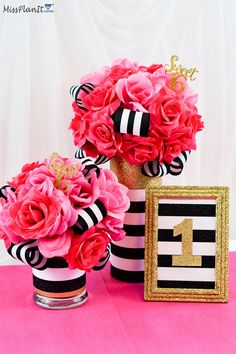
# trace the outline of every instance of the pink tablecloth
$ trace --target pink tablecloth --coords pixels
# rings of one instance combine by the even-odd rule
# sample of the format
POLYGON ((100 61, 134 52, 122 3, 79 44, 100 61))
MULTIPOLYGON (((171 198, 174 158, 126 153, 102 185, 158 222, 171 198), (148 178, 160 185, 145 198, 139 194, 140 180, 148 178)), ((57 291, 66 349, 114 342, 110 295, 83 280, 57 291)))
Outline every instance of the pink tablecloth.
POLYGON ((236 253, 230 253, 230 296, 228 304, 181 303, 149 303, 143 301, 143 284, 128 284, 112 279, 109 273, 109 266, 101 272, 89 274, 88 279, 89 301, 81 307, 69 310, 51 311, 39 308, 32 302, 32 285, 30 268, 25 266, 6 266, 0 268, 0 354, 7 354, 40 354, 84 354, 117 354, 135 354, 170 354, 197 354, 204 353, 227 354, 236 353, 236 253))

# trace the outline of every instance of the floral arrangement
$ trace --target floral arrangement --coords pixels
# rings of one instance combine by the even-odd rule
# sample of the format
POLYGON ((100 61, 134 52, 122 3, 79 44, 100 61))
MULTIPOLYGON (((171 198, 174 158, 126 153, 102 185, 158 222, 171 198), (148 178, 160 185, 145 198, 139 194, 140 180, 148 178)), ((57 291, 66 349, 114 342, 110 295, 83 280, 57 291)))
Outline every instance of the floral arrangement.
POLYGON ((22 171, 8 183, 9 185, 2 188, 0 194, 0 236, 5 242, 7 249, 13 244, 20 244, 30 240, 36 240, 39 252, 45 257, 49 258, 56 257, 63 257, 72 269, 77 268, 89 271, 96 265, 103 256, 111 239, 118 240, 124 237, 126 233, 122 230, 124 214, 129 207, 129 200, 127 196, 128 189, 119 183, 116 176, 108 169, 99 169, 91 163, 73 158, 63 158, 54 153, 50 159, 46 159, 42 162, 34 162, 23 166, 22 171))
POLYGON ((119 156, 131 164, 141 165, 147 162, 157 160, 160 164, 164 162, 169 164, 184 151, 189 151, 196 148, 196 133, 204 127, 196 106, 197 98, 188 85, 186 71, 170 71, 161 64, 154 64, 150 66, 141 66, 127 59, 115 60, 110 67, 106 66, 94 73, 86 75, 81 79, 80 86, 74 86, 70 89, 75 101, 73 103, 74 116, 69 127, 73 132, 74 144, 85 151, 88 156, 95 157, 101 154, 110 159, 115 156, 119 156), (137 119, 138 124, 142 118, 144 124, 143 131, 131 127, 134 121, 134 112, 143 112, 142 117, 137 119), (123 123, 118 119, 122 112, 129 115, 129 119, 124 119, 123 123), (129 110, 128 114, 125 110, 129 110))

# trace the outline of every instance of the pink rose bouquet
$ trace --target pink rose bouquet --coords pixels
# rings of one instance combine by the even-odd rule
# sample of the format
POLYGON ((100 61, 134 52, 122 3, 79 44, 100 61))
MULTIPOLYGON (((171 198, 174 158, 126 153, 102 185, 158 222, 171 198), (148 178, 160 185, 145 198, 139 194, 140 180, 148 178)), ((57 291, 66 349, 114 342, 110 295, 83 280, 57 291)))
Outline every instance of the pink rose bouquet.
POLYGON ((178 75, 165 69, 162 64, 154 64, 150 66, 141 66, 126 59, 114 61, 111 67, 103 67, 98 71, 82 78, 79 86, 73 86, 70 91, 75 100, 73 104, 74 116, 69 127, 73 132, 75 146, 85 151, 88 156, 95 157, 103 155, 109 159, 115 156, 119 156, 131 164, 141 165, 143 174, 151 176, 158 176, 168 173, 175 175, 180 173, 190 151, 196 149, 196 133, 203 128, 203 123, 196 107, 197 97, 190 89, 183 71, 178 75))
MULTIPOLYGON (((36 162, 23 166, 22 171, 0 190, 0 238, 4 240, 7 248, 17 244, 24 246, 28 244, 37 245, 39 253, 45 258, 62 257, 67 261, 69 267, 89 271, 98 264, 100 259, 104 257, 111 239, 118 240, 124 236, 123 225, 124 214, 129 207, 129 200, 127 196, 128 189, 119 183, 115 175, 109 170, 101 170, 88 159, 61 158, 58 154, 53 154, 51 158, 40 163, 36 162)), ((31 256, 28 254, 29 261, 31 256)))

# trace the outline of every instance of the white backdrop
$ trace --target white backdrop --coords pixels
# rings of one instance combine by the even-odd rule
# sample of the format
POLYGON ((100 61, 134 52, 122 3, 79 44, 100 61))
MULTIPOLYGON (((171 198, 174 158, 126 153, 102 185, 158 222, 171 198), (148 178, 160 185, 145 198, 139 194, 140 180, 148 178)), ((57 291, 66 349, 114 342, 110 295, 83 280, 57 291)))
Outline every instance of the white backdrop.
MULTIPOLYGON (((72 117, 71 98, 68 92, 70 86, 78 83, 81 76, 111 63, 116 58, 127 57, 132 60, 137 60, 140 64, 167 63, 172 54, 179 55, 181 63, 187 67, 196 66, 199 71, 196 81, 190 83, 195 91, 199 93, 199 110, 205 122, 205 130, 199 134, 198 150, 192 154, 181 176, 165 178, 164 184, 191 185, 230 185, 231 237, 236 239, 236 223, 233 219, 236 214, 236 162, 234 156, 236 149, 236 102, 235 90, 236 70, 235 66, 236 48, 235 44, 236 26, 235 16, 236 4, 235 0, 65 0, 47 1, 55 11, 46 13, 3 13, 3 7, 23 5, 30 6, 45 5, 41 0, 0 0, 0 123, 0 185, 16 174, 24 163, 46 157, 54 151, 66 156, 72 156, 74 152, 72 136, 67 128, 72 117)), ((0 251, 0 263, 9 262, 2 249, 0 251)))

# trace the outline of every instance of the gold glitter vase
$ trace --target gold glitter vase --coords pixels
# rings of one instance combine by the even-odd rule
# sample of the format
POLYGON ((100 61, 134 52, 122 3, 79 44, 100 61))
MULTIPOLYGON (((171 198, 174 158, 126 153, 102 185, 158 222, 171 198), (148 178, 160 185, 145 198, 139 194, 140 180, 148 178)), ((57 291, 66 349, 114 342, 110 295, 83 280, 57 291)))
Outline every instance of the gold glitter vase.
POLYGON ((149 185, 161 186, 161 177, 146 177, 141 172, 141 166, 137 165, 131 165, 119 157, 114 157, 110 162, 111 170, 117 175, 119 182, 129 188, 128 196, 129 196, 131 204, 129 210, 125 213, 124 226, 124 230, 127 232, 125 238, 118 242, 113 241, 111 245, 111 275, 117 279, 128 282, 144 282, 144 255, 145 233, 145 188, 149 185))

